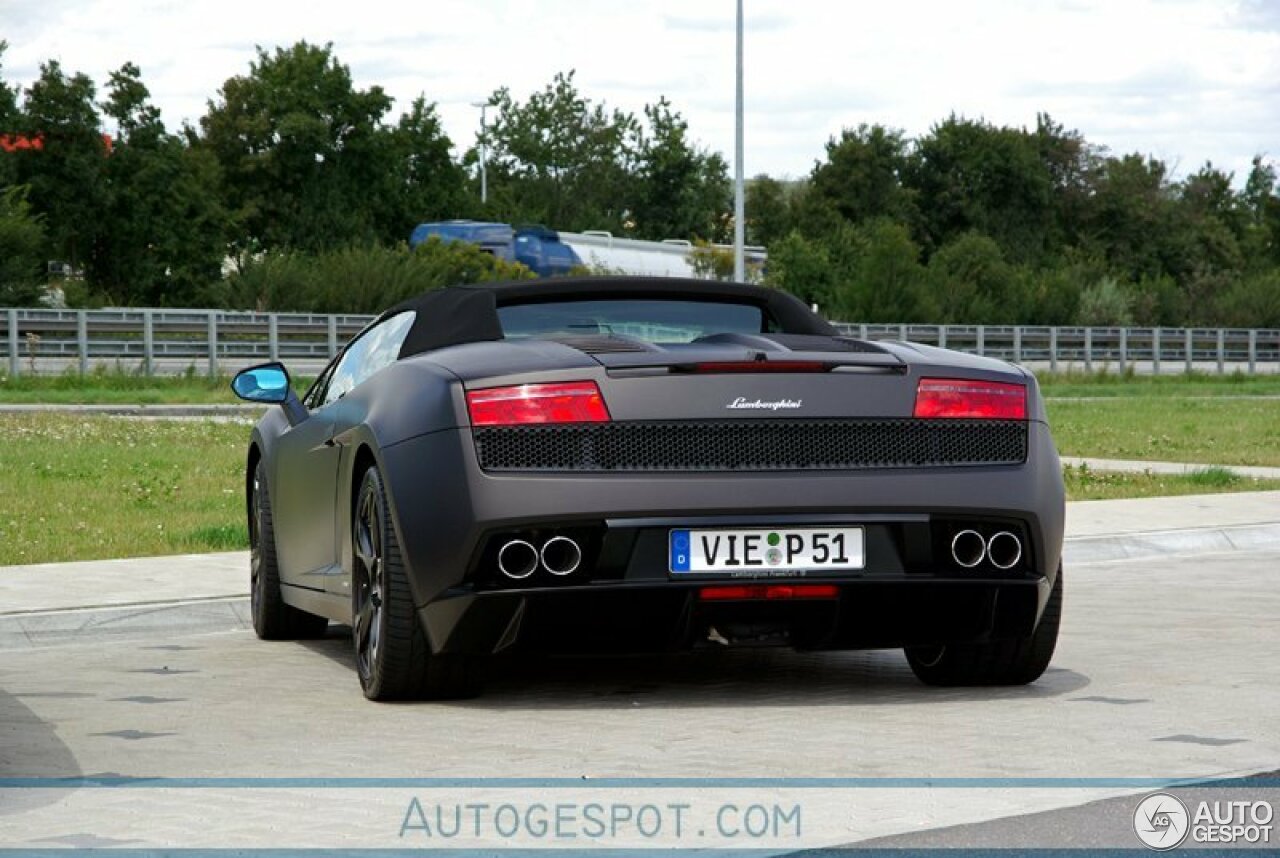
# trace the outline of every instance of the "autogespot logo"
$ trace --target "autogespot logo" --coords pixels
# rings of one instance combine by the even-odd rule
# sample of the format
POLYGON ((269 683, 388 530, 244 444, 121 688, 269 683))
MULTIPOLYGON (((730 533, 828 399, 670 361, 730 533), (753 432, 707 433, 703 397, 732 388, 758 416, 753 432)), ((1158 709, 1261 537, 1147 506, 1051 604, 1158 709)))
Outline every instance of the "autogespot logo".
POLYGON ((1141 841, 1149 848, 1160 851, 1169 850, 1177 847, 1183 843, 1189 833, 1190 819, 1186 806, 1176 797, 1163 793, 1157 793, 1147 797, 1140 802, 1134 812, 1134 830, 1141 841))

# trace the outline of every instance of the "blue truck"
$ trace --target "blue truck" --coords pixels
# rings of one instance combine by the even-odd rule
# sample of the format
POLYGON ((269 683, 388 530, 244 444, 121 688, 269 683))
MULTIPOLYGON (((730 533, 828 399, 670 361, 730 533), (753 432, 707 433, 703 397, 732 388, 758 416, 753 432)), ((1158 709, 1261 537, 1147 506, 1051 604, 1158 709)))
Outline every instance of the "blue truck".
MULTIPOLYGON (((638 275, 682 277, 698 276, 693 261, 694 246, 690 241, 671 239, 658 242, 614 237, 606 231, 562 232, 539 226, 516 227, 503 223, 466 220, 451 220, 419 224, 412 232, 409 243, 413 248, 432 237, 445 241, 466 241, 502 259, 523 264, 540 277, 568 274, 574 267, 584 267, 603 272, 638 275)), ((748 272, 758 276, 765 266, 766 254, 762 247, 747 247, 746 252, 748 272)), ((728 245, 713 245, 717 250, 731 250, 728 245)))

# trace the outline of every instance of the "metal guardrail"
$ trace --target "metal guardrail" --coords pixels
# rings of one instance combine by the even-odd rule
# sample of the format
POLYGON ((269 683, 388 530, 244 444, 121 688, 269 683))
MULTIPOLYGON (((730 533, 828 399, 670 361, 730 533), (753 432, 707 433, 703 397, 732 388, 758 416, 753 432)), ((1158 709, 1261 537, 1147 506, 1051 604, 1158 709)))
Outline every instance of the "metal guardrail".
POLYGON ((1280 329, 1117 327, 982 326, 836 323, 843 332, 864 339, 895 339, 936 346, 1047 368, 1053 372, 1070 369, 1125 371, 1140 368, 1154 374, 1210 369, 1220 374, 1237 370, 1256 375, 1260 366, 1280 363, 1280 329))
MULTIPOLYGON (((212 374, 264 360, 324 363, 373 316, 238 312, 215 310, 124 309, 98 310, 0 309, 9 374, 77 368, 84 373, 99 363, 124 363, 147 374, 192 366, 212 374)), ((1055 371, 1069 369, 1125 371, 1131 367, 1154 373, 1197 370, 1257 372, 1264 367, 1280 370, 1280 329, 1157 328, 837 324, 845 333, 865 339, 901 339, 1009 360, 1055 371)))

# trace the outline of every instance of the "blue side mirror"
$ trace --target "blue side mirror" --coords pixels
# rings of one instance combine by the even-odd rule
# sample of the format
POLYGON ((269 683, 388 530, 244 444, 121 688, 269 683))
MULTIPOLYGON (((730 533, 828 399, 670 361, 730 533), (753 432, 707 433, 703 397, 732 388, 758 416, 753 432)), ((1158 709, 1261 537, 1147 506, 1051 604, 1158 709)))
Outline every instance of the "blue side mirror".
POLYGON ((284 403, 289 397, 291 391, 288 373, 280 363, 271 363, 245 369, 238 373, 231 382, 232 389, 239 398, 252 402, 273 403, 284 403))

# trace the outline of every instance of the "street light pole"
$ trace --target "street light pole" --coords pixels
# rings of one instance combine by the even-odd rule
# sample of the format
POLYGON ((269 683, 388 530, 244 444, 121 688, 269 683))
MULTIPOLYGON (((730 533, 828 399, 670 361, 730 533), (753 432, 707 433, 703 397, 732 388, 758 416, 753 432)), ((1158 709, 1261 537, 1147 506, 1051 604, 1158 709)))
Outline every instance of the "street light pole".
POLYGON ((479 159, 481 186, 481 198, 482 204, 487 203, 487 138, 486 113, 489 102, 471 102, 471 106, 480 108, 481 114, 481 132, 479 150, 479 159))
POLYGON ((734 212, 734 280, 740 282, 745 281, 745 250, 744 153, 744 94, 743 71, 743 0, 737 0, 736 43, 736 118, 735 141, 735 189, 734 212))

